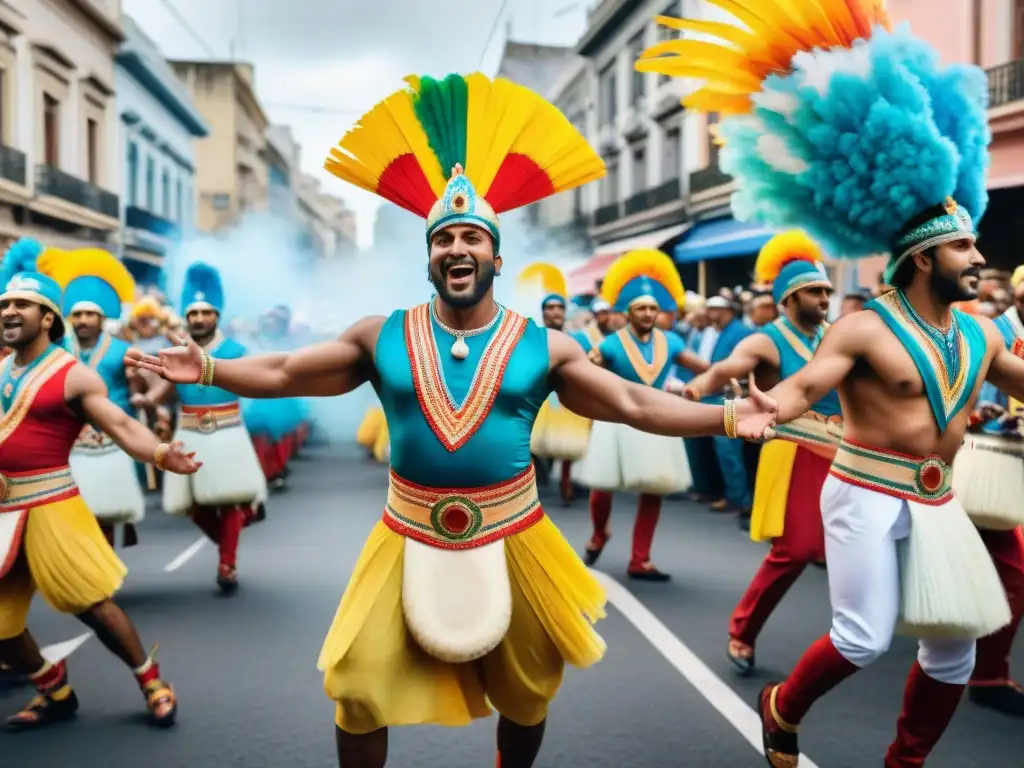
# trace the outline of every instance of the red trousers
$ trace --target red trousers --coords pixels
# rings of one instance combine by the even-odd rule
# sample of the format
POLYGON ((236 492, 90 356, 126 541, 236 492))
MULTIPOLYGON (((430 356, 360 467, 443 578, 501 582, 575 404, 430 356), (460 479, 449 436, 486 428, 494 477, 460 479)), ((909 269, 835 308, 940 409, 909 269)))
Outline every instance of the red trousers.
POLYGON ((978 530, 992 558, 1007 595, 1012 613, 1011 623, 1000 631, 977 641, 976 662, 970 684, 1003 684, 1010 680, 1009 655, 1024 612, 1024 531, 1019 527, 1010 531, 978 530))
POLYGON ((824 560, 824 536, 820 505, 821 490, 832 462, 800 446, 795 455, 786 506, 784 532, 781 536, 772 540, 771 548, 730 618, 729 637, 753 647, 758 635, 772 612, 809 563, 824 560))
MULTIPOLYGON (((662 497, 650 494, 640 494, 639 498, 636 521, 634 527, 630 568, 638 568, 649 562, 654 533, 660 516, 662 497)), ((596 545, 604 546, 610 535, 609 523, 612 505, 612 492, 592 490, 590 494, 590 509, 594 529, 593 540, 596 545)))
POLYGON ((252 514, 251 509, 248 505, 237 505, 233 506, 214 507, 194 506, 189 516, 207 537, 217 545, 219 550, 219 561, 221 565, 235 567, 240 533, 252 514))

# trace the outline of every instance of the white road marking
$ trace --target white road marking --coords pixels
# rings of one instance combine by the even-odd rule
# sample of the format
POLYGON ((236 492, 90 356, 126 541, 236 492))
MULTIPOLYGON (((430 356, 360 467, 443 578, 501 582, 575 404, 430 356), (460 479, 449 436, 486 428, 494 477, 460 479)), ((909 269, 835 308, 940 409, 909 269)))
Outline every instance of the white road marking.
POLYGON ((173 572, 181 567, 200 551, 208 541, 205 536, 199 539, 191 545, 173 560, 165 566, 164 570, 167 574, 173 572))
MULTIPOLYGON (((763 750, 760 718, 749 702, 744 701, 624 586, 605 573, 594 571, 595 576, 605 589, 609 601, 694 688, 762 755, 763 750)), ((803 753, 799 762, 802 768, 819 768, 803 753)))
POLYGON ((67 658, 94 635, 91 631, 75 638, 55 644, 47 646, 41 649, 41 654, 49 663, 54 664, 67 658))

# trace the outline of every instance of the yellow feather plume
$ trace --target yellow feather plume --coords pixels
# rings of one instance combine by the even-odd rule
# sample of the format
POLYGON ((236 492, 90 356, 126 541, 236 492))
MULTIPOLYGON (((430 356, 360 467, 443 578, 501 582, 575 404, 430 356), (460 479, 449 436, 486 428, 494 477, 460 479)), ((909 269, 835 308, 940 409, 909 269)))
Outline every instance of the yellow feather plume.
POLYGON ((704 0, 732 15, 737 24, 658 16, 657 23, 670 28, 717 38, 715 43, 690 38, 664 41, 644 51, 636 65, 636 70, 701 80, 702 86, 682 101, 687 108, 726 115, 748 114, 752 107, 751 96, 761 91, 761 83, 768 75, 788 72, 794 54, 820 48, 850 47, 855 40, 869 38, 875 25, 890 28, 884 0, 704 0))
POLYGON ((562 296, 567 296, 567 282, 565 276, 559 268, 549 263, 537 262, 529 265, 520 272, 517 281, 517 286, 522 289, 537 289, 546 294, 556 294, 562 296))
POLYGON ((37 258, 37 269, 55 280, 63 291, 76 277, 93 276, 105 281, 114 289, 122 303, 134 300, 135 290, 134 280, 124 264, 107 251, 100 249, 89 248, 72 251, 61 251, 54 249, 47 249, 37 258))
POLYGON ((145 296, 135 303, 131 310, 130 316, 132 320, 147 318, 162 318, 164 314, 164 310, 158 300, 151 296, 145 296))
POLYGON ((791 230, 774 236, 763 246, 756 260, 754 270, 754 278, 757 283, 766 284, 774 282, 782 268, 794 261, 807 261, 816 262, 824 260, 821 247, 802 230, 791 230))
POLYGON ((602 285, 601 296, 614 307, 624 286, 633 279, 644 276, 662 285, 681 308, 685 302, 685 291, 682 281, 674 263, 664 252, 654 249, 638 249, 626 253, 614 261, 607 271, 602 285))
POLYGON ((1011 288, 1016 289, 1024 280, 1024 264, 1016 268, 1013 273, 1011 279, 1011 288))

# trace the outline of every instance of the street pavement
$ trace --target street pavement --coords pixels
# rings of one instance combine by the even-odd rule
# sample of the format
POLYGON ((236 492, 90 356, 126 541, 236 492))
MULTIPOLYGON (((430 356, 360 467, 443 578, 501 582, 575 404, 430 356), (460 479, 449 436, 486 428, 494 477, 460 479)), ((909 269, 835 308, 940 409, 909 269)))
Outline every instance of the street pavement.
MULTIPOLYGON (((37 599, 29 623, 43 646, 80 640, 68 663, 83 708, 74 722, 41 732, 0 735, 0 767, 160 768, 327 768, 334 765, 333 705, 324 695, 315 660, 366 534, 379 517, 386 485, 386 470, 355 455, 319 454, 295 462, 290 489, 272 497, 267 521, 244 531, 238 564, 242 590, 230 599, 219 596, 214 584, 216 554, 188 521, 160 514, 156 497, 140 530, 141 545, 121 552, 131 572, 118 600, 133 618, 146 644, 159 643, 159 662, 180 697, 179 723, 169 732, 147 726, 143 701, 129 673, 74 619, 58 615, 37 599)), ((609 648, 605 660, 588 671, 570 670, 552 712, 538 768, 744 767, 761 765, 759 725, 751 705, 764 682, 784 676, 806 646, 828 628, 826 572, 811 567, 796 584, 764 630, 757 649, 760 671, 750 678, 737 678, 725 656, 728 616, 767 549, 741 535, 732 519, 691 504, 666 502, 655 545, 655 562, 675 577, 667 584, 635 584, 624 577, 636 498, 617 496, 612 518, 613 536, 598 566, 609 588, 609 616, 599 626, 609 648)), ((888 655, 819 703, 805 721, 801 739, 808 768, 863 768, 880 765, 899 711, 904 677, 914 657, 915 642, 898 637, 888 655)), ((1023 763, 1024 730, 1019 722, 965 702, 928 765, 932 768, 1006 768, 1023 763)), ((463 729, 413 728, 392 730, 389 765, 405 768, 481 768, 494 765, 494 718, 463 729)), ((547 510, 573 544, 582 549, 590 532, 584 497, 567 510, 552 499, 547 510)), ((0 689, 0 716, 14 713, 32 692, 0 689)), ((1014 661, 1024 670, 1024 651, 1017 650, 1014 661)))

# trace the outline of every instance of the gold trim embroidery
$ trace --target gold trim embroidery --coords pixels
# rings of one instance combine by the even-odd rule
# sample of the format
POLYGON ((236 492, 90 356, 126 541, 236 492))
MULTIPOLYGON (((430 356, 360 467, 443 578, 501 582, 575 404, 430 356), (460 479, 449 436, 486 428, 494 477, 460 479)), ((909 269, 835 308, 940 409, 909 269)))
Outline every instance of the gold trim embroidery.
POLYGON ((627 326, 617 332, 629 362, 640 379, 648 386, 652 386, 668 362, 668 345, 666 335, 658 329, 652 329, 653 351, 651 363, 647 362, 636 340, 627 326))
POLYGON ((429 304, 422 304, 407 311, 405 321, 405 340, 415 389, 421 410, 433 432, 449 452, 454 452, 468 441, 484 422, 500 389, 507 363, 526 327, 527 321, 523 316, 506 309, 504 316, 482 353, 467 395, 459 408, 453 404, 444 384, 430 317, 429 304))
POLYGON ((592 348, 598 347, 604 341, 604 336, 596 324, 591 324, 584 327, 586 337, 590 343, 592 348))
MULTIPOLYGON (((815 350, 809 350, 806 344, 785 322, 781 317, 774 323, 776 328, 797 354, 801 356, 805 362, 810 362, 813 356, 815 350)), ((828 323, 822 323, 823 331, 827 330, 829 326, 828 323)))
MULTIPOLYGON (((77 362, 73 355, 58 347, 49 353, 48 357, 31 371, 16 395, 9 411, 0 414, 0 444, 6 442, 23 421, 42 386, 71 359, 77 362)), ((6 368, 13 356, 9 356, 0 367, 0 377, 5 372, 6 368)))
MULTIPOLYGON (((111 341, 111 335, 104 333, 99 344, 93 349, 93 353, 90 358, 89 368, 96 371, 100 363, 105 356, 110 347, 111 341)), ((81 360, 81 349, 79 352, 78 359, 81 360)))

